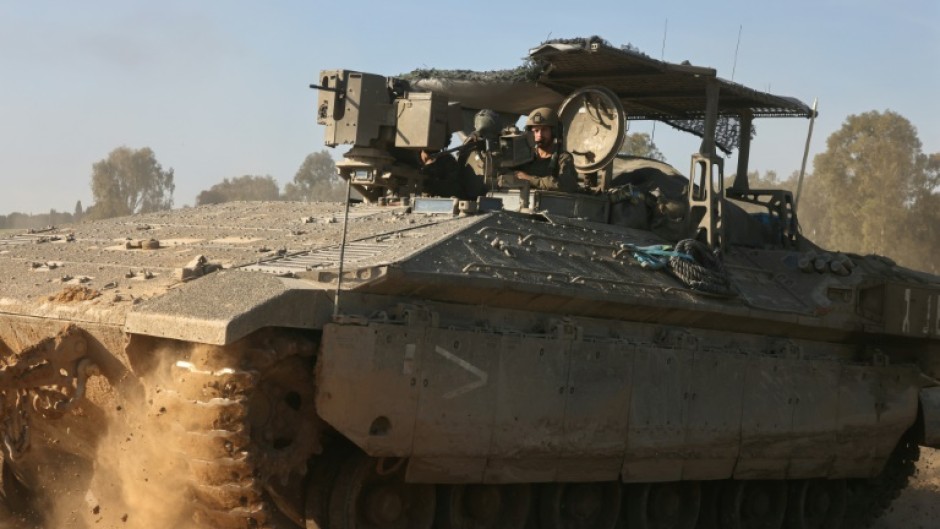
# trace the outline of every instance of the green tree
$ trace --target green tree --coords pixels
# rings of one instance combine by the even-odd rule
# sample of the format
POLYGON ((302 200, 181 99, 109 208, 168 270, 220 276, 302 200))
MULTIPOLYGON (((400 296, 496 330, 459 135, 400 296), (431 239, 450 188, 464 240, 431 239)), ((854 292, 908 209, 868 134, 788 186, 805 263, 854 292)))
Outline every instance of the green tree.
POLYGON ((935 266, 929 258, 929 248, 936 247, 937 237, 938 174, 940 170, 940 155, 925 155, 915 129, 909 120, 889 110, 884 112, 873 111, 848 117, 841 128, 827 139, 827 150, 815 156, 813 176, 805 181, 799 211, 804 233, 816 242, 829 248, 865 254, 876 253, 890 256, 905 266, 929 269, 935 266))
POLYGON ((76 203, 73 214, 73 222, 77 222, 81 220, 83 216, 84 212, 81 201, 79 199, 76 203))
POLYGON ((335 164, 327 149, 307 156, 296 173, 292 182, 286 184, 284 191, 284 199, 299 201, 345 201, 345 184, 337 174, 335 164))
POLYGON ((226 178, 220 183, 214 185, 210 188, 199 193, 196 199, 196 205, 214 204, 233 201, 269 200, 276 200, 280 198, 278 185, 274 178, 269 175, 264 176, 244 175, 230 179, 226 178))
POLYGON ((115 149, 104 159, 93 165, 91 184, 94 204, 87 213, 89 217, 97 219, 171 209, 173 204, 172 194, 175 188, 173 181, 173 169, 164 170, 150 148, 133 149, 123 146, 115 149))
MULTIPOLYGON (((799 172, 795 171, 787 178, 781 179, 776 171, 772 170, 766 170, 762 175, 758 170, 748 171, 748 186, 751 191, 764 190, 785 190, 795 194, 796 189, 799 176, 799 172)), ((767 207, 739 201, 734 204, 750 213, 767 213, 767 207)), ((737 173, 733 173, 724 177, 726 189, 730 188, 737 177, 737 173)))
POLYGON ((14 229, 19 229, 27 227, 25 221, 27 217, 25 214, 18 212, 11 212, 7 217, 7 227, 14 229))
POLYGON ((940 264, 936 259, 935 250, 940 244, 940 153, 935 153, 927 156, 925 172, 925 177, 916 190, 910 203, 910 215, 908 236, 905 246, 901 248, 904 256, 902 263, 918 269, 924 270, 936 274, 940 274, 940 264))
POLYGON ((620 153, 633 156, 645 157, 661 161, 665 161, 665 157, 658 149, 652 140, 650 135, 646 133, 632 133, 626 135, 620 153))
MULTIPOLYGON (((798 176, 798 172, 795 172, 785 179, 781 179, 776 171, 772 170, 768 170, 761 174, 758 170, 748 171, 748 184, 750 189, 758 190, 773 189, 782 189, 794 192, 797 185, 798 176)), ((725 175, 725 188, 730 187, 737 176, 735 173, 725 175)))

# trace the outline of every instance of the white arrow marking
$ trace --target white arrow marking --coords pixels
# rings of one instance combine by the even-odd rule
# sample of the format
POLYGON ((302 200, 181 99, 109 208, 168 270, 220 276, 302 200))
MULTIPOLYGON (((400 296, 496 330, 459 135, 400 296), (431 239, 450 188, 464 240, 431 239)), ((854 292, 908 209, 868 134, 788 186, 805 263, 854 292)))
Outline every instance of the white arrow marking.
POLYGON ((488 374, 470 363, 439 346, 435 346, 435 352, 454 363, 463 369, 476 376, 478 380, 457 388, 443 395, 444 399, 451 399, 486 385, 488 380, 488 374))

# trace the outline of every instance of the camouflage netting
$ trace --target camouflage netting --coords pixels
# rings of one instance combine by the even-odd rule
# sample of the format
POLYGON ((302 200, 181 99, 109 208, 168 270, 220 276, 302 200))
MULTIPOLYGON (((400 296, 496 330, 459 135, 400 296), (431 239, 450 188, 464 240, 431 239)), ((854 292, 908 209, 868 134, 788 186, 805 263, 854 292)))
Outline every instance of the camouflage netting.
MULTIPOLYGON (((739 146, 740 120, 735 116, 720 116, 717 121, 715 132, 715 142, 717 147, 723 152, 728 155, 739 146)), ((665 123, 681 131, 688 132, 703 138, 705 129, 704 120, 661 120, 665 123)), ((752 123, 750 136, 752 141, 756 134, 756 128, 752 123)))
POLYGON ((601 37, 595 35, 587 38, 582 37, 570 38, 549 39, 541 43, 541 45, 552 44, 567 44, 578 45, 585 49, 589 49, 592 44, 598 44, 610 48, 616 48, 624 52, 647 58, 653 58, 644 53, 638 48, 629 43, 616 46, 601 37))
POLYGON ((485 83, 491 82, 530 83, 536 83, 543 69, 532 61, 527 60, 523 65, 514 69, 487 71, 481 72, 469 70, 450 70, 429 68, 421 69, 416 69, 408 73, 399 76, 400 78, 410 82, 431 79, 441 79, 465 81, 475 81, 485 83))
MULTIPOLYGON (((520 115, 539 106, 550 106, 559 104, 544 95, 545 89, 540 82, 551 70, 551 62, 536 58, 527 58, 519 67, 505 70, 479 71, 460 69, 453 70, 430 68, 417 69, 399 76, 417 90, 445 91, 449 97, 454 98, 460 94, 466 95, 468 90, 473 90, 472 85, 476 85, 479 90, 494 95, 499 94, 513 101, 509 106, 520 115), (522 102, 530 99, 521 94, 533 91, 529 106, 522 102), (543 93, 536 93, 541 89, 543 93)), ((724 116, 718 118, 715 134, 715 145, 726 154, 730 154, 739 144, 740 121, 737 116, 724 116)), ((549 39, 539 45, 564 44, 588 50, 595 44, 658 62, 629 43, 617 47, 597 35, 585 38, 549 39)), ((703 137, 705 129, 704 119, 678 119, 656 118, 676 129, 703 137)), ((558 102, 569 94, 558 94, 558 102)), ((752 125, 751 138, 757 133, 752 125)), ((509 108, 497 108, 502 112, 507 112, 509 108)))
MULTIPOLYGON (((740 120, 735 116, 719 116, 716 126, 715 135, 716 146, 729 156, 733 150, 739 146, 740 120)), ((648 59, 654 59, 631 44, 623 44, 618 47, 613 45, 607 40, 595 35, 587 38, 554 39, 546 40, 541 44, 565 44, 578 45, 585 49, 590 49, 592 44, 599 44, 606 47, 618 49, 622 52, 642 57, 648 59)), ((691 133, 703 138, 705 128, 704 119, 688 119, 684 120, 660 119, 659 121, 665 123, 678 130, 691 133)), ((538 69, 539 75, 547 68, 548 64, 540 64, 536 61, 532 61, 538 69)), ((757 131, 752 123, 751 134, 752 141, 757 131)))

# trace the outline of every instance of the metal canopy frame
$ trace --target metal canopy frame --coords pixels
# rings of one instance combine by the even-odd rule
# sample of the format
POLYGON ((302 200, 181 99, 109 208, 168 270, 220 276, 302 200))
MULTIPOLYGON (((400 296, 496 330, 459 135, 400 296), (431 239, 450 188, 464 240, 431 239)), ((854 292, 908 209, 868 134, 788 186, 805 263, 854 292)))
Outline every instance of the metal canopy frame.
POLYGON ((715 69, 684 64, 675 64, 657 60, 630 49, 616 48, 597 38, 568 41, 549 42, 530 50, 530 58, 541 66, 538 83, 561 93, 569 93, 579 88, 601 83, 619 96, 629 119, 653 119, 666 121, 704 119, 707 105, 707 86, 712 79, 719 87, 718 116, 783 117, 812 117, 813 109, 797 99, 762 92, 717 77, 715 69))
POLYGON ((812 117, 814 110, 800 100, 759 91, 718 77, 713 68, 659 61, 633 49, 615 47, 599 37, 547 41, 530 50, 527 64, 512 70, 486 71, 422 69, 400 76, 413 90, 438 92, 470 109, 488 108, 509 115, 521 115, 541 106, 559 106, 563 99, 578 89, 600 84, 617 95, 629 120, 660 120, 679 130, 702 137, 709 133, 703 130, 709 104, 709 85, 718 88, 716 146, 727 154, 739 147, 745 159, 753 131, 752 119, 764 117, 812 117))

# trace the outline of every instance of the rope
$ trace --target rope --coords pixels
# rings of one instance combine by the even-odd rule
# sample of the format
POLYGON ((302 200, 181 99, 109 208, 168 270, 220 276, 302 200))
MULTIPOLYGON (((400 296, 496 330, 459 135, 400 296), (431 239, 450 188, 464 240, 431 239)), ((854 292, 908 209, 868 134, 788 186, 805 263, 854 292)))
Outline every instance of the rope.
POLYGON ((689 255, 691 259, 676 257, 670 257, 669 263, 670 271, 691 289, 722 296, 735 296, 726 271, 721 261, 719 250, 713 250, 703 243, 693 239, 685 239, 676 244, 676 252, 689 255))
POLYGON ((667 269, 690 289, 721 296, 734 296, 735 292, 732 288, 718 251, 712 251, 710 247, 694 239, 686 239, 677 243, 674 247, 670 245, 657 245, 641 246, 625 243, 621 244, 621 249, 632 252, 632 257, 644 268, 655 270, 667 269))

